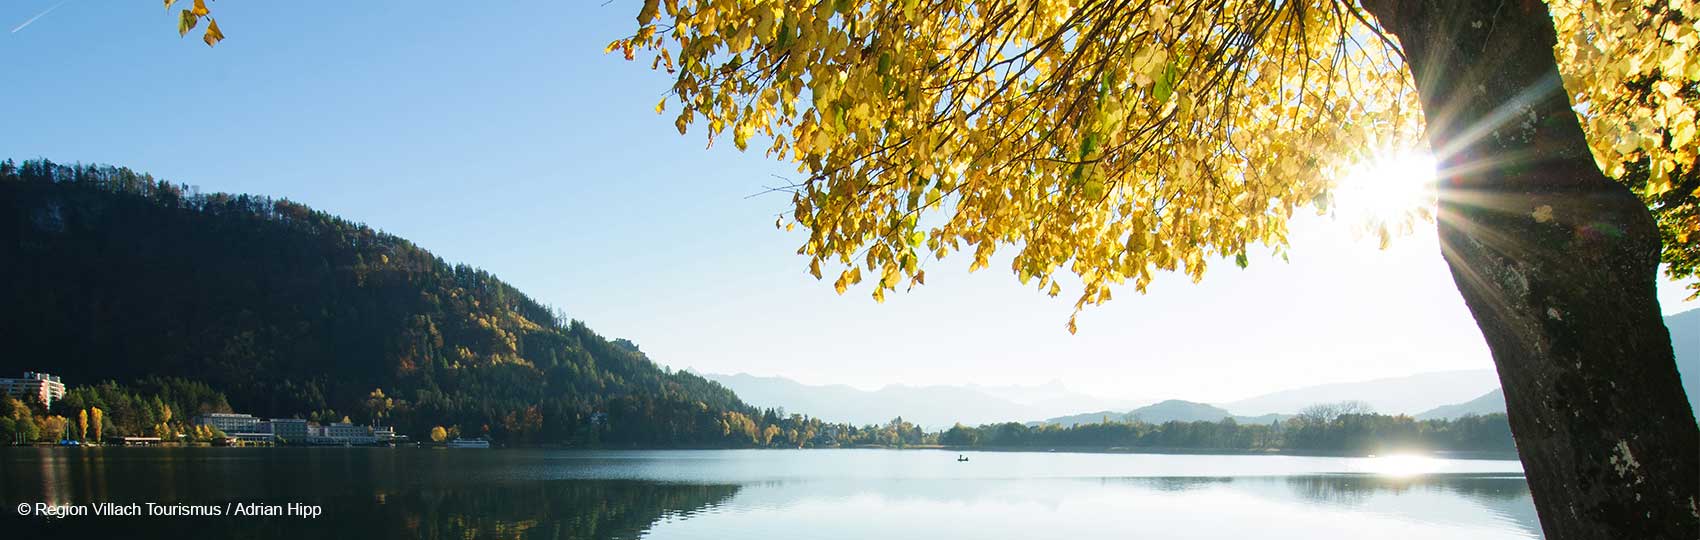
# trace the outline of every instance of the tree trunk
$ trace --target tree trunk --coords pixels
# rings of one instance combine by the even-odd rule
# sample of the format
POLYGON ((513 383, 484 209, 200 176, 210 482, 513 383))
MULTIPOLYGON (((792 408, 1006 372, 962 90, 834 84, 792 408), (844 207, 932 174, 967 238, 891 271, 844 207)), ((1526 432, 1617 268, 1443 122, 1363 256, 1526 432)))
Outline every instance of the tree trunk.
POLYGON ((1440 164, 1439 241, 1456 283, 1492 351, 1505 394, 1511 427, 1547 539, 1692 539, 1700 537, 1700 435, 1675 369, 1671 341, 1654 294, 1660 246, 1652 214, 1629 190, 1603 175, 1595 164, 1554 60, 1555 30, 1545 4, 1538 1, 1363 0, 1366 7, 1400 41, 1422 102, 1430 144, 1440 164))

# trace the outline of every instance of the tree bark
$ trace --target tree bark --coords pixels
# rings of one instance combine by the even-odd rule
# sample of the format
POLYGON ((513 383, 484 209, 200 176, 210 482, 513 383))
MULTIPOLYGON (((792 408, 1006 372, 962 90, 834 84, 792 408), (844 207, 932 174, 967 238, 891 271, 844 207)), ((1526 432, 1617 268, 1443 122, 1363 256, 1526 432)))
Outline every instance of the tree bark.
POLYGON ((1427 135, 1440 166, 1439 230, 1443 256, 1492 353, 1506 398, 1511 428, 1547 539, 1700 538, 1700 435, 1680 382, 1654 290, 1660 246, 1652 214, 1629 190, 1601 173, 1593 159, 1558 72, 1554 56, 1555 30, 1545 4, 1539 1, 1362 0, 1366 8, 1398 39, 1415 78, 1427 125, 1427 135))

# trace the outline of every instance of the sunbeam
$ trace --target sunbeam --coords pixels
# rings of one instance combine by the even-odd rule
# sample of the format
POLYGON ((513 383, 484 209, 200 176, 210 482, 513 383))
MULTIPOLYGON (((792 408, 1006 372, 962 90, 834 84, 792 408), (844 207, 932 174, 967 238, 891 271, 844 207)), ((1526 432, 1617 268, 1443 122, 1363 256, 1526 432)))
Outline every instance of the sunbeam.
POLYGON ((1435 202, 1436 163, 1429 154, 1410 151, 1379 152, 1378 157, 1351 168, 1335 185, 1333 191, 1336 212, 1349 223, 1378 233, 1384 245, 1392 232, 1408 233, 1415 219, 1432 219, 1435 202))

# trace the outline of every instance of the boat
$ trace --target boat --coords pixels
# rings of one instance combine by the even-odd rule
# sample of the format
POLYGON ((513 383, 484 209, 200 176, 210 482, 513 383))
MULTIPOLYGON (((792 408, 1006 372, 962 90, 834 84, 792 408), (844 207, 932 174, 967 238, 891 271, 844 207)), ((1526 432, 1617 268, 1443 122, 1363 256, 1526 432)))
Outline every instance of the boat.
POLYGON ((482 448, 486 449, 491 447, 489 441, 480 437, 481 438, 463 439, 458 438, 447 442, 447 448, 482 448))
POLYGON ((959 455, 957 459, 958 462, 968 462, 969 460, 970 459, 965 456, 961 455, 959 455))

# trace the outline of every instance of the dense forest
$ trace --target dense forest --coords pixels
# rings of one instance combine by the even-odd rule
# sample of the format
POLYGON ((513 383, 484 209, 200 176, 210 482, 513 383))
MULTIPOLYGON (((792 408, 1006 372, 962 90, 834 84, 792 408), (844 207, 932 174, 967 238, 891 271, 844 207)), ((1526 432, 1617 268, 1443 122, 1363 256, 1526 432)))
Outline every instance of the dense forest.
MULTIPOLYGON (((476 268, 448 263, 410 242, 287 200, 218 193, 206 194, 121 167, 0 162, 0 304, 8 307, 0 313, 0 373, 43 371, 62 376, 72 386, 97 386, 109 380, 126 385, 153 377, 180 377, 222 392, 229 403, 184 405, 224 409, 271 417, 380 420, 416 437, 438 424, 508 442, 595 445, 741 445, 759 437, 770 425, 732 426, 765 416, 726 389, 693 374, 662 369, 628 341, 606 339, 476 268)), ((83 393, 87 406, 118 407, 83 393)), ((179 417, 205 411, 179 410, 179 417)))
POLYGON ((165 439, 185 438, 193 441, 208 442, 225 434, 208 426, 195 425, 192 415, 213 412, 231 412, 225 396, 205 384, 180 378, 147 376, 126 387, 109 380, 97 385, 72 386, 62 399, 54 401, 50 410, 38 403, 28 403, 9 397, 0 399, 0 441, 12 442, 72 440, 81 441, 99 441, 111 436, 155 436, 165 439))

